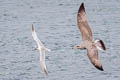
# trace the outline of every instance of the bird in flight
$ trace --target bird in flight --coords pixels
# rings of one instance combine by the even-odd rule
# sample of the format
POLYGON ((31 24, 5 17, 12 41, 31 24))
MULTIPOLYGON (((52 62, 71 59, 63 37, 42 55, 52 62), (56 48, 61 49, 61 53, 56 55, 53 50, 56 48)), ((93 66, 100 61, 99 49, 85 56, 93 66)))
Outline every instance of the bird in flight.
POLYGON ((73 46, 75 47, 73 48, 82 49, 86 49, 87 51, 87 55, 93 65, 98 69, 102 71, 104 71, 103 67, 102 66, 101 62, 98 56, 98 50, 102 50, 102 51, 106 50, 106 48, 102 40, 94 40, 93 37, 92 32, 88 24, 88 23, 85 10, 84 6, 84 2, 83 4, 82 2, 78 11, 77 18, 78 29, 79 27, 82 37, 82 41, 80 45, 73 46))
POLYGON ((36 41, 37 45, 37 50, 39 50, 40 54, 40 62, 42 70, 46 73, 47 76, 48 74, 48 73, 45 62, 45 53, 46 51, 50 51, 50 49, 46 48, 39 39, 35 31, 33 24, 32 25, 32 36, 35 41, 36 41))

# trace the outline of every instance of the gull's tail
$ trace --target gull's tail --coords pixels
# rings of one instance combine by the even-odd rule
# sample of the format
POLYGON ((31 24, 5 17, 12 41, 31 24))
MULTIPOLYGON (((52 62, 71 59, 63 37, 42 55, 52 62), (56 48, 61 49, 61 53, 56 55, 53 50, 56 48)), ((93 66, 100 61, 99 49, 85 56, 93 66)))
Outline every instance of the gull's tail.
POLYGON ((102 51, 106 50, 106 48, 102 40, 95 40, 95 42, 97 49, 102 50, 102 51))

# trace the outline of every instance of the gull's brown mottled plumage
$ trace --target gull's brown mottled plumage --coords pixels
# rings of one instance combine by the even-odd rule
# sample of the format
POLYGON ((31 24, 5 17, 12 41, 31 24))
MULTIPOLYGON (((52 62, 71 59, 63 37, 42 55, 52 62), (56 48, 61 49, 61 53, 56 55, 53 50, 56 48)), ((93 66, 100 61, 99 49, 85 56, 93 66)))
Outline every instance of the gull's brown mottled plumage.
POLYGON ((98 49, 105 50, 106 50, 105 46, 102 40, 95 40, 97 41, 93 40, 92 32, 88 24, 85 10, 84 5, 84 4, 83 2, 80 6, 79 10, 78 11, 77 18, 78 28, 79 28, 82 35, 82 43, 81 44, 74 47, 75 48, 83 49, 87 49, 87 53, 88 57, 93 65, 98 69, 102 71, 103 71, 103 68, 101 62, 98 57, 98 49))
POLYGON ((92 36, 92 32, 89 26, 87 21, 86 14, 84 6, 84 4, 82 3, 78 11, 77 18, 78 27, 80 30, 82 34, 82 39, 85 40, 91 40, 92 42, 93 37, 92 36))
MULTIPOLYGON (((98 51, 95 45, 94 44, 91 46, 92 45, 88 46, 87 49, 87 53, 88 57, 93 65, 98 69, 102 71, 103 71, 103 68, 100 60, 99 59, 98 55, 98 51)), ((89 45, 89 43, 87 44, 89 45)))

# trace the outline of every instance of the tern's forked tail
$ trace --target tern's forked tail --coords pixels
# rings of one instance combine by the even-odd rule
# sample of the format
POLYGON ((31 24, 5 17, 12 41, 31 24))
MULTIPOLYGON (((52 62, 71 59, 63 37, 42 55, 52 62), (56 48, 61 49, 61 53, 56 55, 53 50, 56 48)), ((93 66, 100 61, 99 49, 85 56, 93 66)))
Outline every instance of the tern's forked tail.
POLYGON ((45 48, 45 50, 50 52, 51 50, 52 49, 45 48))

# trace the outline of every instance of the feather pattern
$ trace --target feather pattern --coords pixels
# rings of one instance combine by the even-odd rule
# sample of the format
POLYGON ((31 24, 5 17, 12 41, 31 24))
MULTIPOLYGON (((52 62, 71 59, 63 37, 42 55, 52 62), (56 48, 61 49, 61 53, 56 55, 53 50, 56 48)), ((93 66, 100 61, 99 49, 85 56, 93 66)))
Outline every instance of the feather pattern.
POLYGON ((78 29, 79 27, 81 34, 82 32, 82 39, 85 40, 91 40, 92 42, 93 37, 92 36, 92 32, 89 26, 87 21, 86 14, 84 6, 84 4, 82 3, 78 11, 77 17, 78 29))

